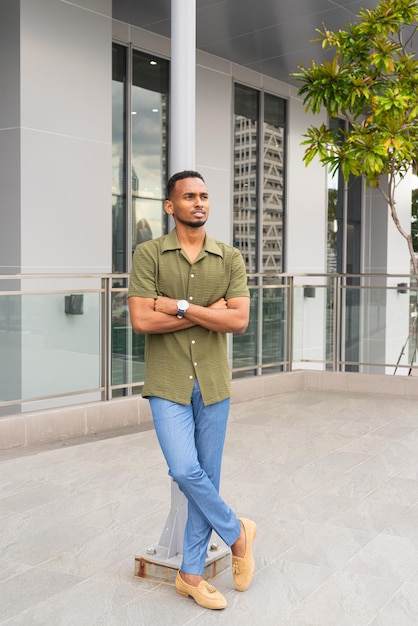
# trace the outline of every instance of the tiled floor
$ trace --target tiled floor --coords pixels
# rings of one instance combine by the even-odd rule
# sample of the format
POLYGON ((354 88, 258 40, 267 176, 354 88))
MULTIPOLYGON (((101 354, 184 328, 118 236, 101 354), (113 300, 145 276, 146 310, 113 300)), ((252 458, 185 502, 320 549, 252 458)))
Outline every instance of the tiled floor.
POLYGON ((191 600, 177 595, 171 585, 133 578, 135 553, 159 539, 170 506, 170 482, 153 430, 99 440, 0 453, 0 624, 36 626, 177 626, 215 624, 229 626, 418 626, 418 403, 414 399, 313 392, 300 392, 232 405, 224 462, 222 493, 238 514, 255 518, 259 530, 255 545, 256 573, 251 587, 244 594, 234 591, 230 569, 217 576, 215 583, 228 599, 228 607, 223 612, 203 610, 191 600))

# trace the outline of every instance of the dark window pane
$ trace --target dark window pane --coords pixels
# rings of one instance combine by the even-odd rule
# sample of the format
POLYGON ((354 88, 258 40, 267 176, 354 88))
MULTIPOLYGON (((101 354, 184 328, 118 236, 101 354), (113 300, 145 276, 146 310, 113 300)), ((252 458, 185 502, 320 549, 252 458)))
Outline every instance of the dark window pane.
POLYGON ((263 166, 263 202, 262 225, 262 252, 261 257, 262 263, 261 272, 281 273, 283 269, 283 233, 284 211, 285 141, 286 101, 281 98, 265 93, 264 102, 263 166))
POLYGON ((125 99, 126 89, 126 59, 127 49, 114 43, 112 51, 112 140, 113 144, 112 161, 112 206, 113 226, 112 249, 112 265, 114 273, 122 273, 126 271, 127 258, 126 253, 126 226, 127 222, 126 207, 125 171, 126 137, 125 113, 126 105, 125 99))
POLYGON ((257 188, 258 140, 259 92, 237 84, 235 88, 234 133, 234 216, 233 220, 234 228, 234 245, 241 250, 248 273, 257 273, 257 205, 255 192, 257 188))

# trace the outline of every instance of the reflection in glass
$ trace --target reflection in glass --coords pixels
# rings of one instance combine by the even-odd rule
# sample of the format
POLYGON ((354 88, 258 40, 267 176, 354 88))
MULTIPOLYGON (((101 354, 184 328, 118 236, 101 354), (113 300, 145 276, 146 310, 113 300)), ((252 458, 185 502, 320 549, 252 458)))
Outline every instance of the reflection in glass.
MULTIPOLYGON (((169 62, 132 50, 132 84, 128 85, 127 62, 128 48, 115 44, 113 48, 113 273, 126 273, 130 268, 130 258, 138 244, 164 234, 167 229, 166 215, 163 208, 167 167, 168 82, 169 62), (128 203, 132 206, 132 215, 128 215, 128 203), (128 137, 128 127, 132 133, 128 137), (126 94, 131 96, 129 103, 126 94)), ((112 302, 112 368, 111 379, 114 386, 143 382, 145 374, 144 353, 144 337, 133 333, 129 323, 129 315, 126 294, 126 279, 113 281, 112 302)), ((129 394, 126 389, 113 389, 113 396, 129 394)))
POLYGON ((257 254, 257 176, 258 150, 258 122, 259 114, 258 91, 236 84, 235 89, 234 122, 234 191, 233 195, 234 207, 233 223, 234 227, 234 245, 239 248, 243 256, 248 273, 256 273, 258 265, 257 254))
POLYGON ((258 360, 258 347, 257 320, 260 291, 250 287, 251 300, 250 301, 250 319, 248 327, 245 333, 241 335, 233 334, 233 348, 232 369, 247 368, 251 368, 233 373, 233 378, 252 375, 256 375, 257 371, 256 367, 258 360))
MULTIPOLYGON (((114 386, 132 383, 142 383, 145 378, 144 347, 144 335, 138 335, 133 332, 130 325, 128 301, 127 296, 127 279, 119 280, 114 278, 112 289, 111 300, 112 322, 112 372, 111 381, 114 386), (132 347, 127 353, 127 345, 132 347), (129 351, 133 355, 129 358, 129 351)), ((113 391, 112 396, 115 397, 126 394, 126 389, 117 389, 113 391)))
MULTIPOLYGON (((328 174, 328 206, 327 211, 328 215, 327 244, 327 273, 342 273, 343 253, 344 212, 344 202, 343 197, 344 185, 344 181, 340 170, 337 170, 334 175, 328 174)), ((330 123, 331 129, 341 132, 341 137, 343 137, 342 133, 345 124, 343 120, 336 118, 331 118, 330 123)))
POLYGON ((165 196, 165 188, 167 161, 168 79, 168 62, 133 50, 133 69, 131 115, 132 135, 132 250, 140 243, 162 235, 166 232, 166 217, 163 207, 165 196))
POLYGON ((126 68, 126 48, 120 45, 114 44, 112 50, 112 180, 112 226, 113 230, 112 245, 112 273, 126 272, 126 231, 127 215, 125 181, 125 145, 126 139, 125 116, 126 68))
POLYGON ((262 363, 264 366, 269 364, 276 365, 269 370, 283 369, 279 363, 283 363, 286 359, 287 310, 287 289, 274 287, 263 288, 263 313, 262 334, 263 340, 262 363))
POLYGON ((262 153, 259 149, 260 109, 261 94, 257 90, 236 84, 235 89, 234 118, 234 243, 242 252, 248 273, 266 272, 275 273, 283 272, 283 240, 286 115, 286 100, 269 94, 264 94, 262 117, 262 153), (262 172, 262 206, 260 211, 258 193, 258 183, 262 172), (258 235, 261 231, 261 243, 258 242, 258 235))
MULTIPOLYGON (((332 176, 328 177, 328 226, 327 249, 327 273, 354 274, 359 274, 361 270, 361 235, 362 179, 351 176, 347 183, 344 180, 340 169, 332 176)), ((343 314, 345 318, 345 337, 341 337, 341 349, 344 361, 351 362, 359 361, 360 305, 360 291, 347 289, 345 296, 345 309, 343 314)), ((330 128, 341 133, 341 141, 344 141, 345 121, 334 117, 330 122, 330 128)), ((348 287, 359 285, 359 277, 347 276, 346 283, 348 287)), ((344 371, 358 371, 358 366, 347 364, 344 371)), ((327 361, 329 360, 331 347, 328 341, 327 348, 327 361)), ((330 329, 326 335, 331 336, 330 329)), ((327 308, 331 308, 330 302, 327 308)))
MULTIPOLYGON (((234 214, 233 218, 234 244, 241 251, 248 273, 275 276, 283 271, 284 182, 285 172, 286 102, 281 98, 240 85, 235 85, 234 117, 234 214), (261 180, 262 196, 257 192, 261 180), (260 128, 262 131, 260 152, 260 128)), ((260 293, 252 291, 256 299, 251 304, 250 324, 244 338, 234 338, 233 363, 244 362, 250 353, 253 363, 264 364, 281 362, 285 344, 283 327, 285 316, 273 318, 273 312, 283 307, 284 300, 283 293, 268 291, 262 295, 263 305, 257 304, 260 293)), ((254 370, 248 370, 246 375, 253 374, 254 370)))
POLYGON ((264 97, 263 154, 263 204, 262 227, 262 254, 261 259, 262 263, 261 272, 283 273, 283 231, 284 209, 284 149, 285 135, 286 101, 266 93, 264 97))
POLYGON ((286 368, 287 350, 286 340, 288 324, 287 314, 288 308, 288 297, 289 289, 285 279, 281 277, 272 280, 265 277, 265 286, 256 286, 254 280, 250 279, 250 293, 251 297, 249 326, 244 335, 233 335, 233 357, 232 366, 234 370, 242 370, 233 372, 233 378, 256 375, 261 367, 265 372, 280 371, 286 368))

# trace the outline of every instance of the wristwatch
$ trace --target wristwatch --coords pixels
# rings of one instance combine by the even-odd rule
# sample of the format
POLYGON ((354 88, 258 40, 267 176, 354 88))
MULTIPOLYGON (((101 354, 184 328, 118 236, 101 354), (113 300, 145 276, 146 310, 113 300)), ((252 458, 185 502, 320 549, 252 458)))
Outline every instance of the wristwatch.
POLYGON ((185 313, 189 307, 189 302, 186 300, 182 299, 177 302, 177 306, 178 310, 177 317, 178 319, 182 319, 185 313))

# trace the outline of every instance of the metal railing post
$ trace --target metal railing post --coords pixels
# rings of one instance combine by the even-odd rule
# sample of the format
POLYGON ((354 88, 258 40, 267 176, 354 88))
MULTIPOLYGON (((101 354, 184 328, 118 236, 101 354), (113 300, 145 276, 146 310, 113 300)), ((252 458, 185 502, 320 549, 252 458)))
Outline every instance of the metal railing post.
POLYGON ((286 336, 287 366, 287 371, 292 371, 293 367, 293 336, 294 322, 293 318, 294 302, 294 276, 286 276, 287 302, 287 327, 286 336))
POLYGON ((102 293, 101 296, 101 387, 103 388, 102 397, 105 401, 111 399, 111 330, 111 297, 110 293, 112 277, 102 277, 101 282, 102 293))
POLYGON ((341 309, 342 295, 341 290, 342 288, 341 275, 336 275, 333 286, 334 294, 333 328, 333 371, 336 372, 340 370, 341 352, 341 339, 340 335, 341 331, 341 309))

